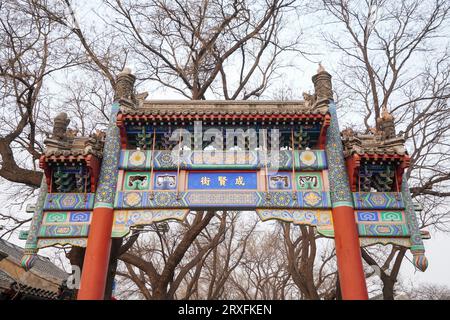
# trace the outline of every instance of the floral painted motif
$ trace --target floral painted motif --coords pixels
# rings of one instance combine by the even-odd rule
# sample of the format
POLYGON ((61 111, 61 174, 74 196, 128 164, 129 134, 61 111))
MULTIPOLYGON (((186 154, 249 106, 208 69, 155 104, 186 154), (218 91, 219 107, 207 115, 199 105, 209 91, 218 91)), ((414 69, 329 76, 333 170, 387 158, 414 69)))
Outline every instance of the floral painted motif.
POLYGON ((300 159, 301 163, 307 166, 311 166, 315 164, 317 159, 315 153, 311 151, 302 151, 300 154, 300 159))
POLYGON ((137 150, 139 151, 134 151, 130 154, 129 159, 129 164, 133 166, 140 166, 144 164, 146 160, 146 153, 143 152, 143 151, 137 150))
POLYGON ((304 195, 304 201, 307 206, 315 207, 316 206, 321 203, 322 199, 322 198, 319 193, 315 192, 306 192, 304 195))
POLYGON ((124 198, 124 202, 127 206, 132 207, 133 207, 141 203, 141 199, 142 199, 141 193, 135 192, 129 192, 131 193, 127 193, 124 198))

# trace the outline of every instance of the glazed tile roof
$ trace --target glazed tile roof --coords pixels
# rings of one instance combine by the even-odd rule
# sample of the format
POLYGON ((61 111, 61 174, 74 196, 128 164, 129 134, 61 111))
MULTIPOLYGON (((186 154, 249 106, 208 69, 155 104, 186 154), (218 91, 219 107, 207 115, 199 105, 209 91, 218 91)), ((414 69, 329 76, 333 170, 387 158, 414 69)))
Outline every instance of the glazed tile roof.
POLYGON ((9 274, 2 270, 0 270, 0 290, 9 289, 11 286, 15 281, 9 274))
POLYGON ((41 299, 58 299, 58 294, 59 293, 43 289, 33 287, 23 284, 18 283, 17 281, 6 272, 0 269, 0 292, 7 292, 11 290, 13 295, 19 292, 23 295, 25 295, 41 299))
POLYGON ((23 295, 31 296, 34 298, 53 300, 56 300, 58 297, 58 293, 51 291, 33 287, 15 282, 12 285, 12 286, 16 292, 20 292, 23 295))
POLYGON ((48 157, 55 156, 57 157, 62 156, 67 157, 71 156, 76 157, 83 157, 89 155, 93 155, 99 158, 103 157, 102 156, 102 152, 104 143, 103 139, 96 137, 73 137, 64 142, 58 142, 48 138, 45 142, 46 144, 46 148, 43 154, 48 157))
POLYGON ((315 106, 303 101, 240 101, 218 100, 175 100, 171 101, 167 100, 146 100, 141 102, 137 108, 133 108, 126 106, 121 106, 121 113, 128 115, 172 116, 203 115, 201 116, 227 115, 241 116, 276 115, 284 115, 288 117, 292 115, 325 115, 329 107, 325 104, 315 106))
MULTIPOLYGON (((53 264, 48 258, 38 255, 36 261, 32 269, 33 272, 46 279, 57 280, 60 284, 64 280, 70 275, 53 264)), ((0 252, 6 253, 8 256, 4 259, 8 259, 16 264, 20 265, 24 253, 24 249, 3 239, 0 238, 0 252)))
POLYGON ((404 144, 404 137, 393 137, 389 139, 384 139, 378 134, 362 134, 353 132, 351 129, 347 129, 342 132, 342 138, 344 149, 344 156, 348 157, 354 154, 363 155, 397 155, 402 156, 407 154, 404 144))

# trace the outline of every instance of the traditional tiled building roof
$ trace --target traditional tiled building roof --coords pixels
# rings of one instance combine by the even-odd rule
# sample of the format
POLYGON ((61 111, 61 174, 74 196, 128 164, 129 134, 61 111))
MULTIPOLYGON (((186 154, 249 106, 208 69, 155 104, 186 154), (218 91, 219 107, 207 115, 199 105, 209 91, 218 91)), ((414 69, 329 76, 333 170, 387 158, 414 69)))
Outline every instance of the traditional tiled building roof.
POLYGON ((55 156, 84 156, 92 154, 100 158, 102 155, 103 141, 96 138, 86 137, 75 137, 67 146, 68 149, 64 149, 60 147, 54 147, 49 144, 44 154, 48 157, 55 156))
POLYGON ((134 110, 126 107, 121 109, 122 113, 133 114, 172 115, 256 115, 270 115, 275 114, 280 115, 311 114, 326 114, 329 108, 325 104, 318 107, 313 106, 302 101, 244 101, 210 100, 206 101, 202 100, 197 101, 187 100, 170 101, 160 100, 152 100, 154 101, 145 100, 139 107, 134 110))
POLYGON ((0 264, 0 299, 58 299, 60 294, 59 289, 64 285, 69 274, 65 272, 52 263, 49 259, 38 255, 32 270, 30 270, 31 274, 22 277, 19 271, 21 260, 24 253, 24 249, 3 239, 0 239, 0 255, 3 261, 0 264))
MULTIPOLYGON (((59 281, 57 282, 61 283, 68 278, 68 273, 67 273, 59 268, 48 259, 48 258, 38 255, 35 264, 33 268, 33 272, 46 279, 59 281)), ((24 249, 18 246, 3 239, 0 239, 0 251, 8 256, 4 259, 12 260, 11 261, 20 265, 24 253, 24 249)))
POLYGON ((105 132, 99 131, 89 136, 78 136, 76 130, 68 129, 70 121, 66 113, 62 112, 54 118, 54 125, 52 135, 44 141, 46 147, 43 154, 40 158, 40 166, 44 171, 49 189, 50 190, 55 187, 55 183, 63 190, 60 184, 72 186, 76 184, 76 179, 78 182, 78 188, 92 191, 95 189, 96 181, 98 175, 100 163, 103 156, 103 151, 105 136, 105 132), (87 168, 86 170, 80 169, 77 176, 57 173, 57 176, 52 176, 50 167, 53 165, 60 166, 75 166, 87 168))
POLYGON ((0 270, 0 299, 17 299, 20 295, 20 299, 29 299, 50 300, 54 300, 58 299, 59 293, 51 291, 26 285, 18 282, 13 278, 9 276, 6 272, 0 270))
POLYGON ((194 121, 198 120, 207 121, 244 121, 241 124, 265 121, 270 121, 275 119, 281 123, 294 120, 315 121, 321 121, 327 113, 328 109, 326 105, 319 107, 315 107, 304 103, 304 101, 291 101, 289 102, 273 101, 168 101, 144 101, 140 107, 133 109, 126 107, 122 107, 121 112, 118 117, 118 121, 138 121, 140 120, 157 122, 171 122, 194 121))
POLYGON ((9 274, 2 270, 0 270, 0 291, 8 290, 15 281, 9 274))
POLYGON ((259 120, 269 118, 272 116, 285 116, 286 119, 308 118, 312 116, 325 116, 328 111, 328 105, 327 101, 332 94, 331 88, 327 88, 322 84, 326 81, 320 77, 328 78, 329 74, 325 72, 313 79, 315 87, 315 93, 312 95, 303 93, 304 101, 287 101, 247 100, 243 101, 229 100, 172 100, 168 101, 164 100, 145 100, 148 94, 146 93, 134 94, 134 84, 135 78, 127 68, 118 75, 117 82, 116 95, 120 104, 120 110, 118 119, 129 119, 138 118, 142 120, 172 120, 180 118, 192 120, 196 119, 201 120, 205 118, 210 119, 237 119, 242 118, 254 120, 259 120))

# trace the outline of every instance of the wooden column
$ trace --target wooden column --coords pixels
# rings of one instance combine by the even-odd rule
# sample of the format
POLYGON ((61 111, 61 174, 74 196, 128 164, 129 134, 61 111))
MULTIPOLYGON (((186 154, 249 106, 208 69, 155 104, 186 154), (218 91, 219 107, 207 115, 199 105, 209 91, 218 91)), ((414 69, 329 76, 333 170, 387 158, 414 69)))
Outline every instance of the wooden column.
POLYGON ((331 123, 327 133, 326 148, 329 171, 329 179, 332 204, 332 212, 334 228, 336 252, 340 285, 343 300, 367 300, 368 296, 360 249, 359 236, 355 219, 353 203, 353 198, 349 184, 347 170, 345 164, 335 104, 331 99, 329 105, 329 110, 331 117, 331 123))

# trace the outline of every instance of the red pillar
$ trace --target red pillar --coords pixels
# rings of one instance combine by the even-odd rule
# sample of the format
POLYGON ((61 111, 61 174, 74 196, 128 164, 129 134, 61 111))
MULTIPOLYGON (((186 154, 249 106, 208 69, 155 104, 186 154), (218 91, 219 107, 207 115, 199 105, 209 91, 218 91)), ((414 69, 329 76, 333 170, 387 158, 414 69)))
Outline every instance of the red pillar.
POLYGON ((335 236, 335 244, 338 268, 339 277, 342 295, 342 300, 367 300, 368 296, 361 256, 358 231, 356 225, 354 213, 354 208, 347 206, 340 206, 332 209, 333 220, 335 236))
POLYGON ((81 281, 81 285, 79 290, 77 300, 103 300, 108 271, 110 251, 111 247, 111 236, 113 221, 113 209, 111 208, 99 207, 94 209, 88 239, 88 244, 86 250, 81 281))

